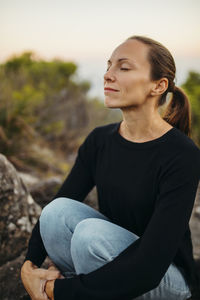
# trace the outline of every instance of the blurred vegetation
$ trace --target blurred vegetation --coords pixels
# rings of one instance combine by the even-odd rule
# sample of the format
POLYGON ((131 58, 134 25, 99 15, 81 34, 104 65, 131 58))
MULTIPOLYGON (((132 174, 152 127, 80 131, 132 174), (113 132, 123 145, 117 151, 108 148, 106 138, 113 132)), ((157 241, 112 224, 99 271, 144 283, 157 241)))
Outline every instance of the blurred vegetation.
POLYGON ((191 121, 192 129, 192 138, 198 145, 200 148, 200 73, 194 72, 189 72, 187 79, 183 85, 182 86, 182 87, 185 91, 189 97, 190 103, 191 103, 192 115, 191 121))
MULTIPOLYGON (((86 81, 79 81, 77 78, 77 67, 75 63, 55 59, 51 61, 46 61, 39 58, 32 52, 26 52, 18 56, 13 56, 4 63, 0 65, 0 152, 6 155, 9 160, 15 165, 18 170, 39 171, 45 174, 50 173, 66 173, 74 159, 77 149, 85 137, 94 127, 118 121, 122 119, 121 111, 118 109, 109 109, 105 107, 103 102, 97 98, 89 98, 88 93, 91 86, 90 82, 86 81)), ((191 103, 192 115, 192 137, 196 143, 200 145, 200 73, 190 72, 186 81, 182 86, 188 95, 191 103)), ((165 108, 161 106, 160 111, 165 108)))
POLYGON ((45 61, 39 58, 32 52, 26 52, 21 55, 12 57, 4 63, 0 65, 0 152, 6 155, 11 162, 20 170, 25 170, 30 167, 46 172, 50 170, 57 173, 62 168, 65 172, 68 167, 65 162, 59 166, 58 157, 62 157, 64 161, 76 152, 77 148, 90 130, 96 126, 112 122, 121 119, 121 115, 119 111, 106 109, 101 100, 89 98, 87 94, 91 86, 90 82, 86 81, 78 81, 76 77, 77 73, 77 66, 72 62, 67 62, 56 59, 51 61, 45 61))

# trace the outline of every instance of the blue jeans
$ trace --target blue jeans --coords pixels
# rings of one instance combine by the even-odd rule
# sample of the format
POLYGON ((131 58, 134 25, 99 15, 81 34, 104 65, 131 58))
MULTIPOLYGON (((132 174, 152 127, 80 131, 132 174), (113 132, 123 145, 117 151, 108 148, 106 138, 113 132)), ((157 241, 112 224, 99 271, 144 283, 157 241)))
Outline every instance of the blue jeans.
MULTIPOLYGON (((68 198, 63 197, 55 199, 43 208, 40 218, 40 232, 46 250, 49 257, 54 263, 65 277, 73 277, 73 275, 82 273, 86 274, 97 269, 108 262, 112 260, 139 237, 133 233, 113 223, 105 216, 96 210, 84 203, 68 198)), ((183 276, 176 266, 172 262, 158 286, 150 291, 136 298, 138 300, 184 300, 190 298, 191 294, 190 290, 183 276)))

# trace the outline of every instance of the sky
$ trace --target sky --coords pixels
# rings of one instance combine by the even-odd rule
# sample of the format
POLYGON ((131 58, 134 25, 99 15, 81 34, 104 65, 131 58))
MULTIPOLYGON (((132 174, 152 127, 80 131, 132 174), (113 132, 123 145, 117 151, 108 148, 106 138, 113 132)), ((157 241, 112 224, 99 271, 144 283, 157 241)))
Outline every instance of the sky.
POLYGON ((127 38, 133 35, 144 35, 152 38, 164 44, 171 52, 175 60, 177 69, 176 82, 179 85, 183 83, 186 78, 189 71, 192 70, 200 72, 200 0, 125 0, 121 1, 113 0, 25 0, 0 0, 0 61, 1 63, 14 54, 18 55, 25 51, 33 51, 40 57, 47 60, 58 58, 75 62, 78 66, 78 75, 80 79, 89 80, 93 84, 89 95, 103 98, 103 74, 105 73, 107 61, 115 48, 127 38))

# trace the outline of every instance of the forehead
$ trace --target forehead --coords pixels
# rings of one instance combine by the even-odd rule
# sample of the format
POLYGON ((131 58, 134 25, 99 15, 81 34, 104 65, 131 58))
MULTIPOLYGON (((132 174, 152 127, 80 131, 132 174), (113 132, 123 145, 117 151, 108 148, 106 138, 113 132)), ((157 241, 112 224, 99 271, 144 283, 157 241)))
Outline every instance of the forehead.
POLYGON ((128 58, 131 62, 131 60, 141 64, 145 64, 146 62, 148 65, 148 55, 149 47, 143 43, 139 41, 135 40, 128 40, 121 44, 115 49, 110 57, 111 62, 114 62, 116 59, 116 61, 121 58, 128 58))

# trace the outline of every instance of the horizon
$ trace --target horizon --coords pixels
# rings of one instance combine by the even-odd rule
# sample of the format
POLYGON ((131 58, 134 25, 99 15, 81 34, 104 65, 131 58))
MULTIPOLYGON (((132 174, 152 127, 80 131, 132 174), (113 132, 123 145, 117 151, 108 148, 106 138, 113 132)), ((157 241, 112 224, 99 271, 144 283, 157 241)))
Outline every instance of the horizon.
POLYGON ((87 0, 83 1, 75 0, 71 1, 59 0, 56 3, 51 0, 20 0, 0 0, 0 35, 1 41, 0 62, 2 63, 15 54, 18 55, 26 51, 34 51, 41 59, 50 60, 57 58, 67 61, 72 61, 76 63, 78 67, 78 76, 84 80, 89 80, 93 85, 89 94, 99 97, 104 97, 102 82, 103 74, 106 68, 106 63, 113 50, 127 38, 133 35, 144 35, 152 38, 160 42, 169 49, 173 56, 177 67, 177 85, 182 84, 186 78, 189 71, 193 71, 200 72, 200 20, 199 16, 200 6, 200 1, 196 0, 168 0, 164 5, 158 0, 144 0, 139 3, 135 0, 124 0, 123 3, 117 3, 113 0, 107 1, 87 0))

